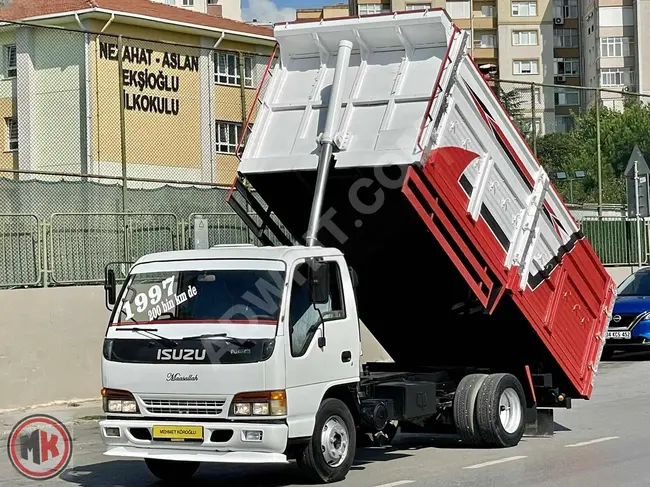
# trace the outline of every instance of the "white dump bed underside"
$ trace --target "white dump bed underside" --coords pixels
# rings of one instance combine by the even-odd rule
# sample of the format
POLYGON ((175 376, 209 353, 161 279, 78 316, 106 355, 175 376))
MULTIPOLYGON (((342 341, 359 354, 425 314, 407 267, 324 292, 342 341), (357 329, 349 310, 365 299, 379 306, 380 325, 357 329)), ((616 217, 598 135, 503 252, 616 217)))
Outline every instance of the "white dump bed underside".
POLYGON ((337 167, 373 165, 408 164, 418 161, 422 155, 416 143, 423 117, 453 29, 445 11, 429 11, 378 17, 318 23, 276 25, 275 34, 280 48, 281 62, 273 72, 243 155, 240 170, 244 173, 254 172, 316 169, 318 161, 319 146, 317 139, 324 127, 335 66, 339 41, 345 39, 354 43, 349 66, 345 77, 340 117, 335 123, 339 133, 350 135, 348 146, 335 154, 337 167))
POLYGON ((476 220, 483 205, 492 214, 499 229, 501 245, 506 249, 505 267, 519 266, 523 287, 527 276, 536 276, 578 232, 578 227, 548 181, 547 176, 465 51, 464 40, 443 10, 436 10, 279 25, 275 27, 281 58, 264 90, 256 120, 242 156, 239 171, 243 174, 317 169, 320 150, 318 139, 324 128, 339 43, 343 39, 353 43, 349 66, 346 70, 340 115, 333 125, 339 147, 334 153, 336 168, 411 164, 422 162, 424 152, 442 147, 457 147, 476 153, 476 158, 462 173, 473 189, 468 210, 476 220), (510 147, 506 149, 494 134, 495 125, 502 131, 510 147), (545 204, 554 215, 541 213, 545 204), (430 105, 434 86, 437 94, 430 105))

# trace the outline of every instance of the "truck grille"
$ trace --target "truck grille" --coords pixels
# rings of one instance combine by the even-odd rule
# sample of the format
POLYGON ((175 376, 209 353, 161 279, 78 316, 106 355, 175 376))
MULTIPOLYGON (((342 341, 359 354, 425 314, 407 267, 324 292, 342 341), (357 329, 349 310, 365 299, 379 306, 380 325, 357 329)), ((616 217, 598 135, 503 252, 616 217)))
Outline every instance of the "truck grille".
POLYGON ((202 416, 216 416, 221 414, 225 403, 225 399, 211 400, 167 400, 142 398, 146 411, 150 414, 165 415, 163 414, 202 416))
MULTIPOLYGON (((620 316, 621 319, 617 322, 612 319, 609 324, 609 329, 628 329, 633 322, 635 322, 640 315, 636 314, 614 314, 614 316, 620 316)), ((641 313, 644 314, 646 313, 641 313)))

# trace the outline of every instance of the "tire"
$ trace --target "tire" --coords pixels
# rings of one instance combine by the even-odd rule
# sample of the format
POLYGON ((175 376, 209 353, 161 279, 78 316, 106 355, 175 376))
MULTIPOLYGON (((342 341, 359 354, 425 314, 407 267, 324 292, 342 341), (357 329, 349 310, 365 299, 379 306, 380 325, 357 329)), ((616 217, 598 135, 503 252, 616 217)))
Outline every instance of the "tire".
POLYGON ((488 376, 487 374, 471 374, 466 376, 459 382, 454 396, 453 407, 454 424, 457 432, 463 443, 469 446, 479 446, 482 442, 482 437, 478 430, 475 407, 478 394, 483 383, 488 376))
POLYGON ((313 434, 309 442, 299 454, 297 464, 310 479, 318 483, 328 483, 337 482, 345 479, 354 461, 356 446, 356 429, 353 417, 346 404, 336 398, 330 398, 323 401, 316 416, 313 434))
POLYGON ((514 375, 501 373, 489 375, 482 384, 477 398, 476 409, 478 429, 485 446, 504 448, 516 446, 523 435, 525 426, 524 420, 525 412, 525 397, 522 385, 514 375))
POLYGON ((145 459, 145 463, 150 472, 155 476, 164 482, 168 482, 176 484, 183 481, 186 481, 192 477, 200 466, 200 462, 193 462, 175 461, 152 459, 145 459))

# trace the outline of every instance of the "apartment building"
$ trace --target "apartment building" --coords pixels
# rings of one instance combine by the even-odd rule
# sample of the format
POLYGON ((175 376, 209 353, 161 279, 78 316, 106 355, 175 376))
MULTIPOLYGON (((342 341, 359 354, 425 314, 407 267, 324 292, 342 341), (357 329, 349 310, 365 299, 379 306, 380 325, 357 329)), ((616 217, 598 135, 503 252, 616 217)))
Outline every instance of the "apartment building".
POLYGON ((241 0, 150 0, 156 2, 174 6, 198 12, 239 21, 242 20, 241 0))
MULTIPOLYGON (((621 92, 622 93, 603 92, 601 96, 606 107, 620 110, 623 106, 623 93, 630 92, 650 93, 650 74, 648 61, 644 60, 644 46, 650 44, 650 30, 641 28, 642 18, 650 18, 650 3, 645 0, 583 0, 582 9, 582 27, 583 49, 585 56, 584 72, 587 85, 621 92)), ((594 99, 594 93, 591 93, 587 102, 592 103, 594 99)))
POLYGON ((581 85, 582 63, 580 53, 580 21, 578 0, 433 0, 429 2, 402 0, 380 3, 375 0, 350 0, 350 4, 341 4, 326 6, 321 9, 298 9, 296 18, 328 18, 348 15, 352 13, 361 15, 392 11, 413 10, 427 8, 445 8, 458 27, 471 33, 468 48, 479 67, 489 79, 511 80, 500 85, 505 92, 519 91, 518 103, 526 118, 532 122, 535 118, 535 130, 538 135, 549 131, 566 130, 571 127, 570 110, 577 110, 582 102, 581 93, 570 87, 581 85), (530 83, 567 85, 557 89, 537 87, 533 88, 530 83))

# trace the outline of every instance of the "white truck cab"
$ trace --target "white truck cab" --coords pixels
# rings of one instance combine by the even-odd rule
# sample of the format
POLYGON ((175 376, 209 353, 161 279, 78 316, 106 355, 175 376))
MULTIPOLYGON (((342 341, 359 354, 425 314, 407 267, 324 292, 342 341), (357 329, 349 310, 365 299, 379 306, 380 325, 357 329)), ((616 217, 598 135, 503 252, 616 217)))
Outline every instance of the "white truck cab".
POLYGON ((114 272, 108 271, 107 287, 108 303, 116 303, 106 332, 102 361, 102 393, 106 417, 99 425, 109 456, 143 458, 154 474, 165 479, 179 479, 195 472, 199 462, 266 463, 286 462, 292 443, 305 445, 317 428, 327 449, 319 459, 320 477, 328 477, 327 464, 336 467, 339 462, 351 463, 354 455, 354 406, 340 407, 353 399, 349 386, 354 389, 359 380, 360 336, 353 283, 342 252, 332 248, 220 246, 206 250, 177 251, 145 255, 133 265, 117 297, 114 272))

